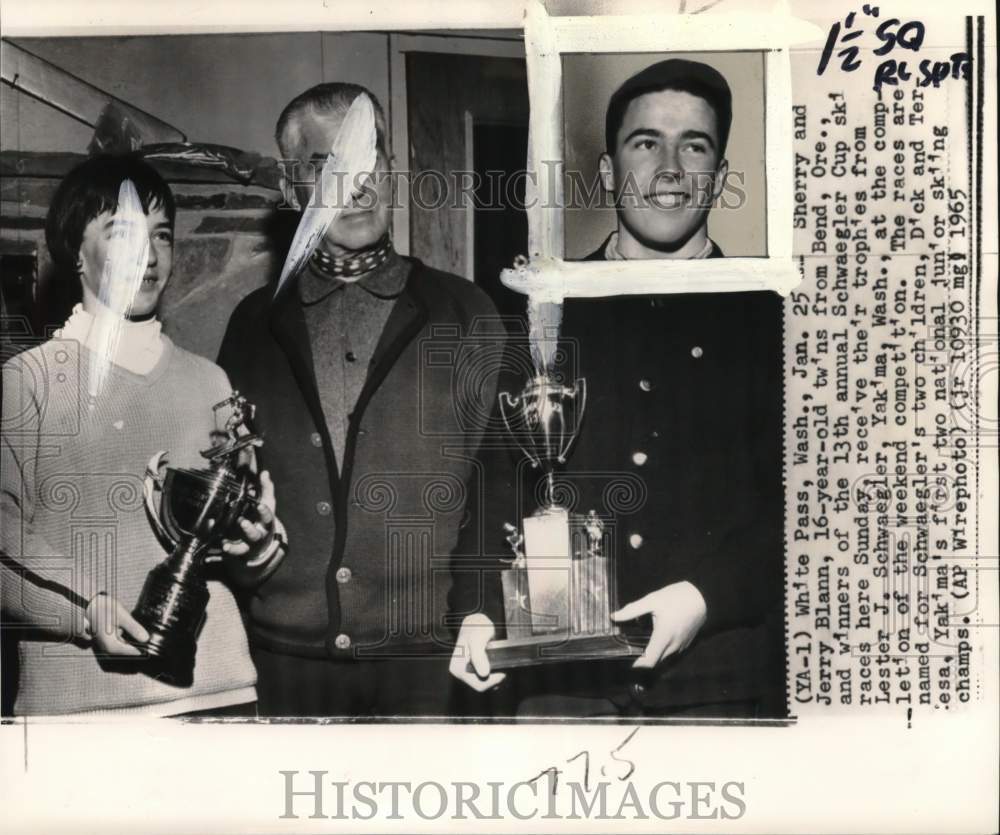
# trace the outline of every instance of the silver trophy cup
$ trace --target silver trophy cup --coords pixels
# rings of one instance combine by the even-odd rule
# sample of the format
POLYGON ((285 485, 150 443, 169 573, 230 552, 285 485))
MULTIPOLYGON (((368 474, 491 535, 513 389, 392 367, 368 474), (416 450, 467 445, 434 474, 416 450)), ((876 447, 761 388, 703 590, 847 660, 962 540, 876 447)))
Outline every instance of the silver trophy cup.
POLYGON ((520 394, 499 393, 499 403, 505 426, 533 466, 544 475, 544 498, 540 507, 523 519, 521 530, 509 523, 503 527, 515 556, 501 573, 505 602, 505 638, 491 641, 487 648, 492 668, 501 669, 541 663, 634 655, 640 651, 628 644, 610 620, 612 606, 610 558, 611 536, 603 520, 593 510, 581 515, 560 504, 555 470, 564 464, 582 425, 586 404, 586 381, 581 378, 568 387, 541 373, 530 380, 520 394))

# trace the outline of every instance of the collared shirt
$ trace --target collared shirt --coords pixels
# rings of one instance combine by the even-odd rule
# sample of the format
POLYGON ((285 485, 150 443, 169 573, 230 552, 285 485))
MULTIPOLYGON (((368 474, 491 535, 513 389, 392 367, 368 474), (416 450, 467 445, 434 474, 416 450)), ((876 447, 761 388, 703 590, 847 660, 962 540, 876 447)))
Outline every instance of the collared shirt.
POLYGON ((369 366, 389 315, 409 276, 411 264, 393 252, 386 262, 367 275, 351 283, 326 276, 311 267, 303 272, 298 284, 299 298, 304 310, 320 401, 338 464, 342 468, 349 419, 366 381, 369 366))
MULTIPOLYGON (((617 229, 610 236, 605 246, 604 255, 605 260, 613 261, 630 260, 621 254, 618 248, 619 235, 617 229)), ((706 239, 705 246, 697 253, 684 260, 704 259, 709 257, 713 251, 715 244, 711 239, 706 239)))

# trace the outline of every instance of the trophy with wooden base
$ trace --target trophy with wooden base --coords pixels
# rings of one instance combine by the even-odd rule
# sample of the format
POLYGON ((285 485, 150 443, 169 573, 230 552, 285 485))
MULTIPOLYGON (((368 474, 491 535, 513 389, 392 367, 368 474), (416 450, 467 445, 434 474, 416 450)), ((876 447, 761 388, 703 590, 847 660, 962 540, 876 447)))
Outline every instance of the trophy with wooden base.
POLYGON ((594 510, 581 515, 558 503, 555 468, 565 463, 583 417, 586 403, 586 380, 578 378, 572 386, 563 385, 540 373, 516 397, 502 391, 499 396, 504 423, 534 467, 545 474, 543 505, 524 518, 521 531, 509 523, 504 527, 514 556, 501 575, 504 596, 506 636, 486 645, 492 670, 547 663, 641 655, 641 648, 630 645, 609 616, 614 607, 612 533, 594 510))

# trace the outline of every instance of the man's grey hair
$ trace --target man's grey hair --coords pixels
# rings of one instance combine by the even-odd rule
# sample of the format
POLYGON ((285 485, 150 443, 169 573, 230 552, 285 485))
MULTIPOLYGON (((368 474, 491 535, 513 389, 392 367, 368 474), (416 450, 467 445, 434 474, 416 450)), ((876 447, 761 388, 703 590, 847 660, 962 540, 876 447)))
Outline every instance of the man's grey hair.
POLYGON ((330 113, 341 115, 345 114, 356 97, 363 93, 369 96, 374 109, 378 148, 388 157, 387 129, 384 111, 377 98, 365 87, 351 83, 330 82, 317 85, 301 93, 285 106, 276 123, 275 138, 282 155, 287 158, 291 157, 299 139, 299 119, 308 113, 330 113))

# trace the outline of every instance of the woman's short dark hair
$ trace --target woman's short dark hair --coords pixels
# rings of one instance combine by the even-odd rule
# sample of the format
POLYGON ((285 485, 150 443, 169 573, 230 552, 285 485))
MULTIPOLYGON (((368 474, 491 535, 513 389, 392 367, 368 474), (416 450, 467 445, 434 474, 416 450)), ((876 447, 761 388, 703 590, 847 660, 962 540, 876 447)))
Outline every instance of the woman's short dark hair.
POLYGON ((169 186, 152 166, 136 155, 96 155, 79 164, 67 174, 58 187, 51 203, 46 221, 46 242, 52 259, 58 270, 75 276, 85 227, 102 212, 113 212, 117 209, 120 186, 125 179, 130 179, 136 189, 144 211, 148 214, 151 209, 162 208, 172 226, 175 216, 175 204, 169 186))

